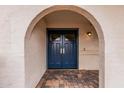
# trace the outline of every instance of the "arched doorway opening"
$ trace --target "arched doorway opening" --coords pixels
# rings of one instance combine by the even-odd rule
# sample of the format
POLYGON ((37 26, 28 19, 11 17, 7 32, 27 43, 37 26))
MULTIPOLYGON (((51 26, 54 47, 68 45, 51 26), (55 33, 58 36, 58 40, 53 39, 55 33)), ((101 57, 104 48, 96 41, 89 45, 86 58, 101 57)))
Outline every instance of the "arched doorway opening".
MULTIPOLYGON (((99 57, 98 61, 99 69, 99 87, 104 87, 104 45, 104 38, 102 30, 99 23, 97 21, 90 13, 83 9, 79 7, 75 6, 53 6, 51 7, 46 9, 40 13, 34 18, 30 24, 26 33, 25 40, 25 83, 26 87, 36 87, 36 86, 40 79, 42 75, 43 75, 47 68, 47 51, 46 44, 47 46, 46 38, 47 40, 46 33, 46 28, 63 28, 61 24, 57 23, 57 25, 55 24, 56 22, 60 22, 60 18, 62 22, 62 20, 61 16, 59 16, 58 20, 54 20, 55 23, 54 24, 52 19, 56 19, 56 17, 54 18, 55 14, 57 14, 61 15, 62 12, 64 12, 64 15, 68 15, 68 13, 73 13, 74 17, 78 15, 79 18, 78 23, 81 20, 82 20, 90 25, 91 29, 92 29, 94 34, 98 37, 98 51, 99 57), (82 19, 80 19, 80 18, 84 18, 82 19), (47 26, 46 24, 47 22, 47 26), (49 23, 49 27, 48 25, 49 23), (40 33, 40 37, 39 35, 40 33), (42 43, 41 41, 42 39, 42 43), (35 33, 36 32, 38 33, 35 33)), ((81 51, 81 50, 84 51, 86 50, 85 47, 82 47, 81 49, 81 45, 79 47, 79 51, 80 53, 78 54, 79 58, 79 62, 80 61, 82 57, 80 55, 81 51)), ((75 28, 78 27, 72 24, 71 27, 73 28, 75 28)), ((67 24, 64 28, 68 28, 67 24)), ((84 34, 87 32, 89 32, 89 30, 83 33, 84 34)), ((81 44, 81 38, 79 43, 81 44)), ((72 23, 74 22, 69 21, 72 23)), ((78 65, 81 66, 81 64, 78 65)), ((69 19, 68 17, 67 20, 69 19)), ((82 34, 81 32, 80 34, 82 34)))

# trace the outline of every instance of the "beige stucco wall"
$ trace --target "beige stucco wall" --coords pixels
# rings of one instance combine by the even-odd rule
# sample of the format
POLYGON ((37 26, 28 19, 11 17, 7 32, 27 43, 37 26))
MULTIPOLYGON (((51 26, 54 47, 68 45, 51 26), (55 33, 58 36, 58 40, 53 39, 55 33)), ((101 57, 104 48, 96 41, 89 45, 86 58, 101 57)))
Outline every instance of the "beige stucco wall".
POLYGON ((40 22, 38 22, 34 28, 29 40, 27 41, 28 43, 28 47, 29 45, 27 52, 28 50, 28 55, 27 59, 28 61, 27 60, 28 67, 26 69, 26 87, 36 87, 36 86, 39 82, 41 78, 45 72, 47 67, 46 64, 46 25, 44 21, 45 20, 40 20, 40 22))
MULTIPOLYGON (((0 16, 0 29, 1 27, 0 33, 1 31, 0 38, 0 87, 25 87, 24 82, 25 84, 24 60, 24 39, 26 31, 32 19, 36 17, 37 13, 38 14, 49 6, 0 6, 0 11, 2 11, 1 15, 0 16)), ((123 24, 124 20, 124 14, 123 9, 124 11, 124 6, 82 6, 82 5, 78 7, 80 7, 86 10, 94 16, 97 20, 101 26, 102 28, 105 40, 105 87, 124 87, 124 82, 122 82, 124 77, 124 62, 123 64, 124 56, 123 58, 124 52, 123 48, 124 46, 124 38, 123 36, 124 32, 124 28, 123 24)))

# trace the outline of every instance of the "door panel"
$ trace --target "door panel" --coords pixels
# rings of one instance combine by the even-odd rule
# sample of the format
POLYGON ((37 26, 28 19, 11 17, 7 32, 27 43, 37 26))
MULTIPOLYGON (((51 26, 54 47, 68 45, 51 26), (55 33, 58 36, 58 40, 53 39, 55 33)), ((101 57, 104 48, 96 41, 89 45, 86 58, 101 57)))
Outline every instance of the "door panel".
POLYGON ((48 68, 66 68, 64 69, 73 68, 77 68, 77 38, 76 40, 77 36, 77 30, 75 31, 71 30, 67 31, 65 30, 59 31, 61 30, 57 31, 59 30, 55 31, 55 30, 50 31, 52 30, 49 31, 48 29, 48 68))
POLYGON ((65 53, 63 55, 63 59, 64 63, 63 61, 63 67, 66 68, 76 68, 77 67, 77 63, 76 58, 77 58, 75 54, 76 54, 76 51, 74 50, 78 50, 76 48, 76 43, 75 45, 76 39, 76 33, 72 31, 70 32, 65 32, 63 35, 63 46, 65 50, 65 53))
POLYGON ((48 34, 49 39, 48 37, 48 68, 61 68, 61 60, 62 62, 61 58, 60 49, 62 45, 62 37, 60 33, 52 33, 54 32, 48 34))

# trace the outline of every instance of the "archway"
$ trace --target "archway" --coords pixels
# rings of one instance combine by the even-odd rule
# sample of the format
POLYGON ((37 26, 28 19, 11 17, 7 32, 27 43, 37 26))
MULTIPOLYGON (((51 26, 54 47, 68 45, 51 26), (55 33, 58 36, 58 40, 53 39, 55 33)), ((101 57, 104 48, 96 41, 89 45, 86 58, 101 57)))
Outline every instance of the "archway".
MULTIPOLYGON (((99 39, 99 65, 100 70, 99 75, 99 85, 100 87, 104 87, 104 46, 105 46, 103 33, 99 23, 97 21, 90 13, 85 10, 81 8, 76 6, 65 5, 63 6, 53 6, 49 8, 46 9, 40 13, 33 19, 28 28, 26 33, 25 40, 25 74, 26 72, 25 77, 25 83, 26 87, 29 87, 36 86, 36 84, 32 85, 31 84, 30 80, 31 76, 31 69, 32 69, 34 68, 30 68, 30 55, 32 55, 31 53, 31 49, 29 45, 29 43, 32 43, 30 42, 29 41, 31 36, 33 32, 32 32, 35 27, 36 24, 43 18, 47 15, 52 13, 54 12, 61 11, 65 10, 64 11, 68 10, 66 11, 71 11, 81 15, 87 19, 92 24, 96 31, 99 39)), ((42 26, 42 25, 43 24, 39 25, 42 26)), ((36 82, 38 82, 37 80, 36 82)))

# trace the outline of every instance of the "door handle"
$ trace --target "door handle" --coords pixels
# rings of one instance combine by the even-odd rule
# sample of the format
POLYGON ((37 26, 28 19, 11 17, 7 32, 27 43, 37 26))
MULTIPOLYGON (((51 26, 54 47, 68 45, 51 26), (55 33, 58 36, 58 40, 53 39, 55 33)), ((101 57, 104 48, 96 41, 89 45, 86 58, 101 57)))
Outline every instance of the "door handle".
POLYGON ((65 54, 65 48, 63 48, 63 54, 65 54))
POLYGON ((63 49, 61 47, 60 50, 60 54, 62 54, 63 49))
POLYGON ((65 54, 65 48, 60 48, 60 54, 65 54))

